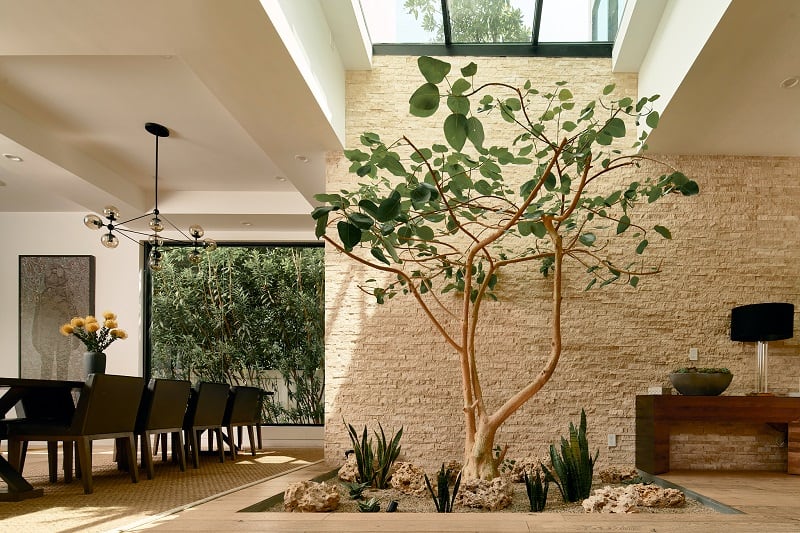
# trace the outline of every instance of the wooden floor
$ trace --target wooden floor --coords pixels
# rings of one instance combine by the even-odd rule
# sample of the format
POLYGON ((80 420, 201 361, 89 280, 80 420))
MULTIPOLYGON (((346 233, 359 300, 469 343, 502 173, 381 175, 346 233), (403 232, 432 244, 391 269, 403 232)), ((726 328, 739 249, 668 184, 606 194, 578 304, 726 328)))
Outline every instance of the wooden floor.
POLYGON ((660 477, 738 510, 743 514, 638 514, 622 515, 533 513, 527 514, 505 513, 458 513, 443 515, 432 513, 359 514, 355 513, 299 514, 238 511, 283 491, 288 483, 308 479, 330 470, 324 464, 318 463, 275 479, 236 492, 159 519, 123 530, 160 532, 177 531, 303 531, 326 532, 387 531, 419 532, 474 531, 518 532, 526 531, 563 532, 605 531, 610 532, 721 532, 725 533, 800 532, 800 477, 777 473, 737 472, 671 472, 660 477))

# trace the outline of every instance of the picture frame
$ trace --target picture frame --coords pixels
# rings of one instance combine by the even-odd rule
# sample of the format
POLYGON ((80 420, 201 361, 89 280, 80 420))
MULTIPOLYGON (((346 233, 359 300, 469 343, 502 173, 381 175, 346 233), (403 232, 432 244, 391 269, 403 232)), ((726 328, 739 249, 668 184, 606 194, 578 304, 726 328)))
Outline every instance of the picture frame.
POLYGON ((73 336, 68 337, 61 334, 60 327, 76 316, 94 315, 95 309, 95 257, 90 255, 19 255, 19 374, 21 378, 72 380, 85 380, 82 359, 82 355, 85 350, 83 344, 73 336))

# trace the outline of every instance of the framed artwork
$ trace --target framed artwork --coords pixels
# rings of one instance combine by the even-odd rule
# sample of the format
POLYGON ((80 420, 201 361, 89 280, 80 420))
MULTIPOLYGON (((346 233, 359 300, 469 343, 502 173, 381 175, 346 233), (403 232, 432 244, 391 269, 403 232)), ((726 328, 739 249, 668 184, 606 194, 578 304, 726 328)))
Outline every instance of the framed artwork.
POLYGON ((42 256, 20 255, 19 260, 19 366, 21 378, 57 379, 62 380, 84 380, 83 363, 84 345, 74 336, 65 337, 61 334, 59 328, 73 317, 94 314, 95 266, 95 256, 82 255, 64 256, 46 255, 42 256))

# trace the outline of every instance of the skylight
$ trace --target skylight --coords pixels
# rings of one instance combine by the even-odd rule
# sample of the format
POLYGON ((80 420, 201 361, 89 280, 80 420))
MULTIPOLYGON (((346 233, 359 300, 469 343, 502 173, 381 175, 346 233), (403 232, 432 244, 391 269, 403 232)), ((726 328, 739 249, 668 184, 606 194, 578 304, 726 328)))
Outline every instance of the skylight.
POLYGON ((429 51, 443 46, 442 53, 457 55, 461 53, 494 55, 500 49, 502 55, 546 55, 555 50, 562 50, 557 55, 609 55, 621 16, 624 0, 360 0, 375 53, 414 53, 415 49, 424 45, 429 51), (594 52, 585 52, 596 47, 594 52))

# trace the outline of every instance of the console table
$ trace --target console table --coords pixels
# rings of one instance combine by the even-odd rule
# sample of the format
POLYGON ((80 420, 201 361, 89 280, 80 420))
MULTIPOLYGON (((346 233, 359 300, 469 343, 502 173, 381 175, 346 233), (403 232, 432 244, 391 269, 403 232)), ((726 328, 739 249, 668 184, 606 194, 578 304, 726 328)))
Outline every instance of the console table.
POLYGON ((651 474, 659 474, 669 471, 669 445, 671 425, 677 422, 734 422, 779 424, 788 426, 788 458, 787 473, 800 475, 800 397, 754 396, 693 396, 671 395, 636 395, 636 444, 635 459, 637 468, 651 474))

